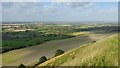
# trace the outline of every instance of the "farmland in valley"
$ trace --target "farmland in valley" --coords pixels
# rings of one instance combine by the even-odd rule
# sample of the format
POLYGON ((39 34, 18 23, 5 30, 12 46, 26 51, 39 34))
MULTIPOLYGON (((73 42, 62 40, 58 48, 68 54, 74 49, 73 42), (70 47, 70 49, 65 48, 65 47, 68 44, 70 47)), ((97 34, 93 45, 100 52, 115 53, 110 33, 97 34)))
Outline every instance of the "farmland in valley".
POLYGON ((90 27, 90 25, 84 26, 86 27, 75 25, 66 26, 56 25, 43 25, 38 26, 34 25, 35 26, 27 26, 23 28, 23 26, 17 27, 15 30, 15 27, 8 28, 4 28, 3 31, 3 51, 5 53, 2 54, 3 58, 3 65, 6 66, 13 66, 13 65, 17 66, 22 63, 23 64, 28 65, 28 66, 32 64, 33 66, 37 61, 38 63, 38 59, 42 56, 45 56, 49 58, 52 58, 54 56, 54 52, 58 49, 61 49, 65 51, 66 52, 70 50, 78 47, 82 45, 84 45, 90 43, 94 41, 98 41, 102 39, 104 39, 116 33, 117 31, 117 26, 94 26, 90 27), (19 29, 23 30, 24 28, 24 31, 13 31, 16 30, 21 30, 19 29), (107 30, 108 28, 109 30, 109 31, 107 30), (4 50, 8 50, 6 51, 4 51, 4 50), (10 29, 12 30, 9 30, 10 29), (28 29, 30 30, 27 30, 28 29))

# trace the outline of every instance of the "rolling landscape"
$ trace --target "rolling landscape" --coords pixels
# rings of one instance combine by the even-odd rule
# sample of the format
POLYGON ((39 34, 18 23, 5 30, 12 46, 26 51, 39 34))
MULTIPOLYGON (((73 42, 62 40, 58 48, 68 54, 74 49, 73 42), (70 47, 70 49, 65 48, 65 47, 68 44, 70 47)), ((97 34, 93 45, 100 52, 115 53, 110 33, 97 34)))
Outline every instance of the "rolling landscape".
POLYGON ((80 47, 70 51, 62 55, 56 57, 50 60, 49 60, 46 62, 39 65, 37 66, 118 66, 118 54, 117 56, 118 52, 118 39, 117 41, 118 35, 116 34, 114 35, 109 37, 109 38, 102 40, 99 41, 95 43, 91 43, 86 45, 80 46, 80 47), (108 46, 105 46, 106 45, 108 46))
POLYGON ((117 67, 119 66, 118 59, 119 55, 118 54, 119 30, 119 26, 117 22, 116 17, 117 14, 116 9, 111 10, 113 9, 111 8, 116 8, 116 3, 106 3, 102 2, 100 3, 78 2, 80 3, 75 2, 71 3, 67 2, 63 3, 60 2, 56 3, 47 2, 29 3, 21 3, 13 2, 15 3, 10 2, 2 3, 3 7, 3 11, 2 31, 1 30, 2 38, 2 45, 0 45, 0 49, 1 51, 0 56, 3 56, 0 59, 2 61, 2 65, 0 65, 4 68, 12 68, 10 67, 17 68, 47 68, 51 67, 54 68, 71 67, 75 68, 84 67, 91 67, 89 66, 95 67, 93 68, 101 66, 110 68, 111 67, 117 67), (104 7, 104 5, 109 5, 109 7, 104 7), (91 10, 90 7, 94 7, 91 10), (98 11, 96 12, 94 13, 93 11, 98 11), (41 8, 42 10, 39 9, 41 8), (20 13, 23 12, 25 13, 20 13))
MULTIPOLYGON (((91 52, 86 49, 95 50, 97 49, 90 49, 93 48, 98 47, 98 49, 96 50, 100 50, 103 48, 99 49, 99 46, 105 48, 105 50, 110 47, 109 46, 113 48, 115 45, 115 48, 119 47, 117 45, 118 42, 117 37, 117 27, 119 26, 113 26, 103 25, 105 26, 100 25, 94 26, 96 25, 68 25, 62 25, 57 24, 51 25, 44 24, 46 25, 33 25, 33 26, 28 28, 29 24, 27 27, 22 28, 19 24, 16 28, 16 25, 12 25, 13 26, 11 27, 5 27, 7 26, 11 26, 11 25, 3 25, 3 35, 2 33, 3 38, 2 53, 3 51, 2 58, 3 66, 18 66, 21 64, 23 64, 29 66, 35 66, 35 64, 39 62, 39 58, 42 56, 46 56, 46 57, 51 59, 46 62, 49 62, 48 66, 53 63, 53 64, 59 61, 60 62, 59 60, 55 59, 58 61, 52 60, 56 58, 60 56, 58 56, 54 58, 55 51, 58 49, 64 50, 66 52, 65 55, 63 54, 67 59, 64 58, 62 59, 65 60, 66 66, 68 61, 70 64, 69 60, 71 60, 72 60, 70 56, 68 58, 66 57, 67 52, 68 53, 71 54, 71 51, 72 53, 77 50, 78 51, 79 51, 79 47, 82 49, 80 46, 86 46, 85 50, 83 52, 86 51, 91 52), (113 37, 113 43, 108 40, 112 35, 113 37), (23 31, 17 31, 19 30, 25 30, 23 31), (111 46, 110 44, 108 45, 107 43, 111 43, 111 46), (49 61, 53 61, 50 63, 49 61), (69 49, 70 51, 70 53, 69 53, 69 49), (71 50, 73 50, 73 52, 72 52, 71 50), (103 40, 106 39, 105 41, 103 40), (106 41, 106 44, 103 43, 105 43, 106 41), (100 43, 101 41, 102 43, 100 43), (105 47, 106 45, 106 49, 105 47), (35 28, 32 28, 33 27, 35 28), (108 29, 110 30, 107 30, 108 29), (87 47, 88 46, 90 47, 87 47), (70 59, 69 58, 70 57, 70 59)), ((80 52, 76 58, 82 58, 81 54, 82 54, 82 51, 80 50, 80 52)), ((119 49, 115 49, 115 55, 116 60, 117 60, 117 50, 119 49)), ((118 65, 118 62, 116 61, 114 63, 110 63, 116 66, 118 65)), ((100 54, 101 53, 95 53, 95 58, 96 56, 96 54, 100 54)), ((97 51, 90 51, 93 52, 97 52, 97 51)), ((101 55, 100 59, 103 56, 101 55)), ((103 65, 102 62, 100 65, 103 65)), ((62 63, 62 61, 61 57, 60 57, 62 63)), ((89 61, 89 58, 88 61, 91 62, 93 61, 89 61)), ((96 61, 94 61, 94 65, 96 61)), ((77 63, 79 64, 81 65, 81 63, 77 63)), ((104 51, 103 49, 102 52, 103 50, 102 54, 104 51)), ((91 54, 92 56, 92 53, 88 53, 91 54)), ((110 57, 112 55, 111 53, 110 57)), ((77 64, 75 65, 79 66, 77 64)), ((21 25, 24 26, 26 25, 21 25)), ((113 52, 114 54, 114 49, 113 52)), ((84 54, 87 55, 89 54, 84 54)), ((97 64, 99 65, 98 63, 95 64, 97 64)), ((106 55, 102 55, 104 56, 106 55)), ((114 58, 113 56, 112 58, 114 58)), ((40 65, 42 65, 41 63, 40 65)), ((88 63, 87 65, 89 65, 88 63)), ((92 65, 91 63, 90 65, 92 65)), ((101 51, 98 51, 99 52, 101 51)), ((93 57, 94 59, 94 56, 93 57)), ((85 61, 84 62, 85 64, 85 61)), ((108 65, 109 67, 109 64, 108 65)))

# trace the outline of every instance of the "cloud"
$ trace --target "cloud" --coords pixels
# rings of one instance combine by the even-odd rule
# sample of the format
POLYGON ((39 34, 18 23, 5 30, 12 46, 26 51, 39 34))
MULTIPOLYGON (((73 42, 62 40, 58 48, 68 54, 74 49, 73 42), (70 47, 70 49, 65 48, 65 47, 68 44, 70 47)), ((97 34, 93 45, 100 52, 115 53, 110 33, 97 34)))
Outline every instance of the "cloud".
POLYGON ((3 2, 2 6, 3 4, 3 7, 7 8, 5 7, 11 7, 15 6, 19 8, 30 8, 31 6, 31 8, 35 6, 38 7, 36 6, 40 3, 34 2, 3 2))
POLYGON ((0 0, 3 2, 40 2, 42 0, 0 0))
POLYGON ((86 15, 89 15, 85 18, 98 21, 110 21, 114 22, 112 21, 117 22, 118 20, 117 21, 118 17, 118 11, 117 7, 115 7, 108 9, 103 9, 105 10, 101 9, 98 10, 94 9, 88 12, 89 11, 86 11, 86 15), (90 18, 87 18, 88 17, 90 18))
POLYGON ((4 7, 9 7, 13 5, 13 3, 11 2, 3 2, 2 5, 4 7))
POLYGON ((89 5, 93 3, 87 2, 6 2, 1 5, 3 5, 3 9, 6 11, 18 11, 16 12, 20 11, 18 12, 23 11, 21 12, 32 11, 30 12, 35 11, 33 12, 37 11, 36 12, 38 11, 45 12, 56 12, 58 9, 59 8, 62 6, 67 7, 65 8, 70 8, 68 7, 73 8, 85 7, 88 6, 86 7, 91 6, 89 5))
MULTIPOLYGON (((119 2, 119 0, 54 0, 52 1, 59 2, 119 2)), ((41 0, 41 1, 42 1, 43 0, 41 0)))
POLYGON ((119 2, 119 0, 0 0, 3 2, 119 2))
POLYGON ((25 9, 25 10, 29 9, 27 10, 34 9, 35 10, 36 8, 36 12, 38 10, 46 11, 50 11, 48 10, 53 11, 57 11, 57 7, 58 9, 61 5, 62 6, 69 8, 69 7, 72 8, 86 7, 93 5, 93 3, 89 2, 5 2, 3 3, 2 4, 2 5, 5 10, 16 9, 16 10, 19 9, 17 10, 21 9, 19 10, 25 9))
POLYGON ((66 3, 66 5, 71 7, 72 8, 83 7, 87 7, 93 5, 93 3, 89 2, 70 2, 66 3))
POLYGON ((53 0, 53 2, 77 2, 77 0, 53 0))
POLYGON ((51 2, 55 5, 54 6, 58 7, 56 6, 61 6, 69 8, 76 8, 89 7, 94 5, 94 3, 92 2, 58 2, 54 1, 56 2, 51 2))
POLYGON ((114 8, 113 10, 113 6, 111 4, 107 3, 105 3, 109 5, 105 7, 100 6, 102 5, 102 3, 98 3, 100 4, 93 2, 7 2, 2 4, 3 6, 3 20, 6 21, 6 20, 9 21, 33 21, 31 20, 36 21, 41 20, 50 21, 48 20, 63 21, 61 20, 66 21, 64 20, 73 21, 78 21, 95 20, 112 20, 116 18, 116 14, 117 10, 116 9, 118 8, 114 8), (110 10, 108 6, 110 6, 111 9, 110 10), (87 7, 88 8, 83 8, 83 7, 87 7), (79 9, 76 9, 77 8, 79 9))

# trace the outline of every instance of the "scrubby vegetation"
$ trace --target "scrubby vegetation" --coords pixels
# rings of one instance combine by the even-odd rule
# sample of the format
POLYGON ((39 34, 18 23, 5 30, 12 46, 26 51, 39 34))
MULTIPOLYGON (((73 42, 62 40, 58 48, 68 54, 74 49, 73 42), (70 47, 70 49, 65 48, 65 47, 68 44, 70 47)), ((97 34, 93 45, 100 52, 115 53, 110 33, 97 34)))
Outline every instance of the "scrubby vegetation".
POLYGON ((46 61, 48 59, 44 56, 43 56, 39 59, 39 63, 42 63, 46 61))
POLYGON ((97 27, 92 27, 84 28, 74 29, 77 31, 97 31, 95 30, 99 31, 112 32, 118 32, 118 27, 114 26, 98 26, 100 27, 95 26, 97 27))
POLYGON ((26 68, 25 65, 21 64, 17 67, 20 68, 26 68))
POLYGON ((58 49, 57 51, 56 49, 55 56, 57 56, 63 54, 65 52, 62 50, 58 49))
MULTIPOLYGON (((49 59, 51 58, 47 59, 45 56, 41 56, 43 57, 39 58, 39 61, 36 63, 35 64, 33 67, 35 67, 44 62, 48 60, 51 60, 49 59)), ((64 53, 64 51, 60 49, 59 49, 55 51, 55 56, 54 57, 58 56, 64 53)))

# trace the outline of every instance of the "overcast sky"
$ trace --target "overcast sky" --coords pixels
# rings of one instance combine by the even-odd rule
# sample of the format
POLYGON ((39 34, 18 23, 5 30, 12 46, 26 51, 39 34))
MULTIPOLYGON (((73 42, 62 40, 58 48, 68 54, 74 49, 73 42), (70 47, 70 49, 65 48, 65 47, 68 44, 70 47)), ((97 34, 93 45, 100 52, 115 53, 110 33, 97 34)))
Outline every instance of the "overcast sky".
POLYGON ((2 21, 6 22, 7 20, 7 22, 11 21, 20 22, 22 21, 23 22, 43 21, 63 21, 72 22, 70 21, 74 22, 89 21, 108 21, 113 22, 118 20, 118 3, 116 2, 3 2, 2 5, 2 21))

